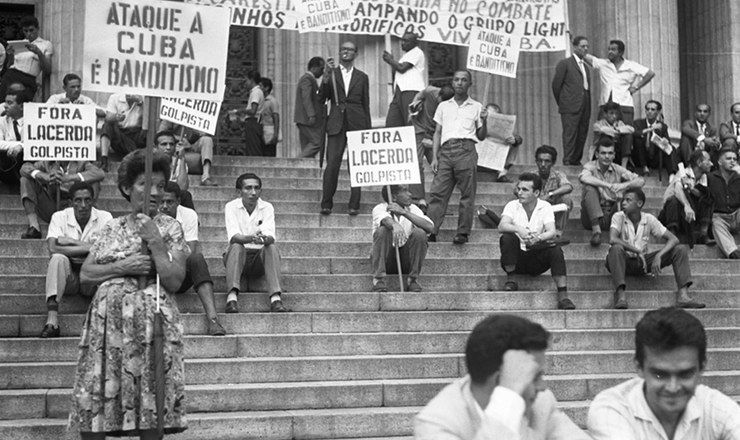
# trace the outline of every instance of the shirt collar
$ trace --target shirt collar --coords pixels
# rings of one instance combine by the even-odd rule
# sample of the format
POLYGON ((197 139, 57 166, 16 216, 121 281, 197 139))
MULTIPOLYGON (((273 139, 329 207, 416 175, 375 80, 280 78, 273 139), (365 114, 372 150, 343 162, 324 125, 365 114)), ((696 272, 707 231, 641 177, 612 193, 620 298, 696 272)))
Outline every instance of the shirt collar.
MULTIPOLYGON (((78 223, 74 214, 74 208, 69 207, 64 211, 69 210, 66 215, 67 221, 68 226, 77 227, 81 230, 85 229, 78 223)), ((94 206, 91 210, 91 215, 86 226, 97 222, 98 216, 98 211, 94 206)))
POLYGON ((340 64, 340 68, 341 72, 346 73, 350 73, 353 71, 354 67, 353 65, 348 68, 348 69, 344 66, 340 64))
MULTIPOLYGON (((657 427, 663 428, 657 418, 650 408, 646 400, 643 389, 645 385, 644 379, 637 379, 637 384, 630 392, 628 397, 629 405, 633 410, 636 418, 651 422, 657 427)), ((701 417, 701 411, 695 396, 692 396, 688 403, 679 423, 680 424, 690 424, 701 417)))
MULTIPOLYGON (((264 208, 265 206, 265 202, 260 198, 258 198, 257 203, 253 212, 253 213, 264 208)), ((238 207, 248 213, 245 206, 244 205, 241 198, 238 198, 239 202, 238 207)))

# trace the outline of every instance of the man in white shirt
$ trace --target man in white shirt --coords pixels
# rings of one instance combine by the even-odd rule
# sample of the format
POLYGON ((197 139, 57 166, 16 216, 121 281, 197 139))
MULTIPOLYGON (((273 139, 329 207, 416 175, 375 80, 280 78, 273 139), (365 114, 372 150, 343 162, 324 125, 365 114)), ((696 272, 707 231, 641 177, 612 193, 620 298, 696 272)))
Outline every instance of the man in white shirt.
POLYGON ((6 61, 9 67, 0 81, 0 99, 4 99, 10 85, 17 82, 22 83, 28 91, 30 99, 35 95, 38 87, 36 80, 40 73, 50 75, 52 66, 51 60, 53 53, 52 43, 39 37, 39 23, 36 17, 24 17, 19 23, 27 42, 25 46, 26 50, 16 54, 13 48, 9 47, 6 52, 6 61))
POLYGON ((740 406, 732 399, 719 391, 700 384, 706 364, 707 341, 704 326, 695 316, 674 306, 648 311, 636 325, 635 344, 635 365, 638 376, 598 394, 590 406, 587 421, 589 433, 597 440, 735 440, 740 438, 740 406))
POLYGON ((0 117, 0 180, 16 183, 20 181, 20 172, 23 162, 23 147, 22 143, 23 135, 23 104, 29 100, 29 96, 24 92, 8 91, 4 100, 4 115, 0 117))
POLYGON ((498 228, 500 233, 501 265, 507 276, 507 281, 504 286, 504 291, 517 291, 518 286, 515 280, 515 274, 539 275, 550 269, 557 288, 558 309, 571 310, 576 308, 567 295, 567 276, 564 254, 559 244, 554 241, 556 234, 554 215, 551 204, 538 198, 542 189, 542 180, 537 173, 522 173, 516 188, 517 199, 509 202, 505 207, 498 228))
POLYGON ((622 210, 612 216, 610 230, 610 247, 606 261, 606 267, 612 275, 613 283, 615 287, 615 309, 628 309, 625 292, 626 286, 625 275, 643 276, 649 273, 654 277, 661 274, 661 268, 672 265, 677 286, 677 306, 684 308, 705 308, 704 304, 700 303, 689 297, 688 290, 692 283, 688 247, 679 243, 678 238, 669 231, 651 214, 642 212, 646 198, 644 192, 637 188, 626 189, 621 204, 622 210), (651 237, 667 240, 665 246, 658 251, 649 252, 648 245, 651 237))
POLYGON ((467 341, 465 356, 468 375, 451 383, 426 405, 416 417, 414 423, 414 439, 421 440, 586 440, 592 438, 559 410, 553 393, 546 388, 543 378, 546 361, 545 351, 548 347, 549 333, 540 325, 518 316, 504 314, 490 315, 475 326, 467 341))
POLYGON ((436 243, 436 235, 444 220, 449 200, 455 185, 459 188, 461 194, 457 232, 453 240, 455 244, 466 244, 472 227, 477 186, 477 167, 478 155, 475 147, 477 142, 484 139, 487 134, 487 110, 478 102, 469 97, 468 91, 472 83, 472 74, 467 70, 459 70, 453 75, 452 84, 455 94, 452 99, 442 102, 438 105, 434 118, 436 125, 433 141, 433 150, 432 169, 435 174, 431 187, 428 215, 434 223, 434 229, 428 240, 436 243))
POLYGON ((414 99, 417 93, 425 88, 424 73, 426 66, 425 54, 418 46, 418 36, 411 32, 406 32, 401 39, 401 48, 406 52, 397 62, 391 53, 384 51, 383 60, 390 65, 395 75, 394 95, 386 117, 386 127, 396 127, 408 125, 408 111, 409 105, 414 99))
POLYGON ((401 263, 402 273, 408 273, 408 280, 407 291, 416 292, 422 291, 418 278, 428 249, 427 234, 433 230, 433 223, 417 206, 413 204, 411 194, 407 185, 391 185, 390 190, 392 201, 388 200, 387 187, 382 187, 382 196, 385 203, 381 203, 375 206, 372 212, 373 218, 372 228, 373 236, 373 245, 371 257, 371 263, 373 271, 373 292, 387 292, 385 280, 386 273, 397 274, 397 264, 394 246, 398 246, 401 263))
POLYGON ((588 54, 584 54, 585 61, 599 71, 600 85, 600 94, 598 105, 602 106, 610 101, 619 104, 623 123, 632 126, 634 119, 634 104, 632 95, 651 81, 655 75, 652 70, 633 61, 624 58, 625 44, 620 40, 610 40, 608 47, 607 59, 598 58, 588 54), (640 77, 640 82, 635 85, 635 80, 640 77))
POLYGON ((108 155, 111 148, 115 151, 124 156, 129 153, 145 147, 147 132, 142 129, 143 115, 143 97, 139 95, 131 95, 118 93, 110 96, 107 104, 105 120, 100 140, 101 148, 101 167, 107 172, 108 155))
POLYGON ((208 266, 202 253, 198 251, 199 244, 198 240, 198 215, 194 210, 180 205, 181 190, 175 182, 168 182, 163 193, 159 211, 176 219, 182 226, 185 240, 191 250, 186 261, 186 274, 181 286, 176 293, 185 293, 191 286, 195 290, 203 305, 207 320, 207 333, 212 336, 223 336, 227 333, 219 322, 217 317, 214 298, 213 283, 208 266))
POLYGON ((223 259, 225 265, 228 294, 227 298, 226 313, 238 313, 237 302, 237 295, 247 283, 243 282, 244 278, 264 276, 268 287, 272 312, 288 312, 281 300, 281 283, 280 256, 275 242, 276 238, 275 216, 273 205, 260 199, 262 180, 253 173, 246 173, 239 176, 236 181, 236 187, 239 197, 225 205, 225 223, 229 245, 223 259))
POLYGON ((56 94, 50 96, 46 103, 49 104, 67 104, 90 105, 96 107, 96 114, 98 118, 103 118, 106 116, 106 112, 101 108, 90 98, 81 94, 82 87, 81 84, 81 79, 77 74, 69 73, 63 77, 63 86, 64 92, 56 94))
POLYGON ((185 146, 183 142, 177 142, 175 135, 170 131, 159 131, 154 138, 155 148, 168 156, 171 161, 171 169, 170 182, 175 182, 179 187, 182 192, 180 199, 180 203, 184 206, 191 209, 195 209, 192 195, 189 191, 189 186, 188 167, 184 157, 185 150, 185 146))
POLYGON ((173 133, 179 133, 179 137, 175 138, 182 147, 183 152, 187 152, 191 151, 199 154, 202 167, 202 173, 200 186, 219 186, 216 182, 212 180, 210 172, 213 159, 214 143, 212 136, 208 135, 207 133, 192 129, 186 127, 167 120, 161 120, 159 125, 158 132, 168 131, 173 133))
POLYGON ((70 189, 71 207, 57 212, 52 216, 47 236, 47 245, 51 256, 47 272, 45 293, 48 314, 47 321, 40 335, 41 338, 60 337, 60 328, 58 322, 58 305, 64 295, 78 292, 87 297, 93 296, 96 286, 81 286, 79 276, 81 266, 104 225, 113 218, 108 211, 99 210, 94 207, 94 189, 90 183, 82 181, 74 183, 70 189))

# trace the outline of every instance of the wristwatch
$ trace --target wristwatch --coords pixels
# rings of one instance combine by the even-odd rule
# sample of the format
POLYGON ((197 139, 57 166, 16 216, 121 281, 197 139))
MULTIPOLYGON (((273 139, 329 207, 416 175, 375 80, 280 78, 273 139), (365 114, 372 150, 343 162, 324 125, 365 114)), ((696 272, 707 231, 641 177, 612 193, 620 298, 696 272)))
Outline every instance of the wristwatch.
POLYGON ((548 194, 549 197, 553 197, 553 192, 551 191, 549 191, 548 194))

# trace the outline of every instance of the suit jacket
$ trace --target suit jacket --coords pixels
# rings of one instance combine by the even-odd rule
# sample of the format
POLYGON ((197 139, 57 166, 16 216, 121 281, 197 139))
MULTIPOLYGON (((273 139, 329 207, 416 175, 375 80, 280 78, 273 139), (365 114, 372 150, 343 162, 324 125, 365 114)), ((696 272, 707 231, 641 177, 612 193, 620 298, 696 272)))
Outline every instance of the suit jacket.
MULTIPOLYGON (((584 95, 590 93, 583 88, 583 76, 574 55, 570 57, 562 60, 557 64, 555 74, 552 81, 552 91, 559 108, 559 113, 577 113, 582 111, 584 95)), ((584 63, 588 84, 591 84, 589 66, 584 63)))
MULTIPOLYGON (((335 75, 339 105, 332 109, 328 117, 326 129, 328 135, 336 135, 344 128, 348 131, 365 130, 371 128, 371 119, 369 107, 369 79, 367 75, 355 67, 352 72, 348 91, 346 94, 343 78, 339 68, 334 69, 335 75)), ((323 84, 322 91, 323 99, 331 99, 334 107, 334 97, 331 76, 328 81, 323 84)))
MULTIPOLYGON (((71 175, 81 174, 85 181, 92 184, 102 181, 105 177, 105 173, 91 162, 87 161, 72 161, 67 163, 67 167, 64 174, 71 175)), ((36 170, 46 173, 52 173, 60 168, 59 162, 55 161, 38 161, 36 162, 25 162, 21 168, 20 173, 22 177, 32 179, 31 173, 36 170)), ((61 186, 61 190, 67 192, 74 182, 67 182, 61 186)))
POLYGON ((518 436, 500 423, 484 420, 479 415, 476 402, 470 390, 470 376, 465 376, 445 387, 415 418, 414 429, 414 440, 583 440, 591 440, 589 436, 556 407, 556 401, 551 391, 547 390, 539 393, 523 422, 518 436))
POLYGON ((717 129, 708 122, 705 125, 705 133, 701 133, 698 131, 695 118, 683 122, 681 128, 682 135, 680 141, 680 148, 684 151, 688 153, 694 150, 697 144, 697 138, 703 134, 707 138, 714 138, 718 139, 717 133, 717 129))
POLYGON ((720 142, 724 143, 727 140, 732 140, 736 142, 738 137, 735 131, 733 122, 732 120, 723 122, 720 125, 719 132, 720 142))
POLYGON ((321 96, 318 82, 312 73, 306 72, 299 80, 296 90, 294 123, 308 125, 308 121, 310 117, 315 117, 317 121, 323 120, 326 116, 326 111, 324 101, 321 96))

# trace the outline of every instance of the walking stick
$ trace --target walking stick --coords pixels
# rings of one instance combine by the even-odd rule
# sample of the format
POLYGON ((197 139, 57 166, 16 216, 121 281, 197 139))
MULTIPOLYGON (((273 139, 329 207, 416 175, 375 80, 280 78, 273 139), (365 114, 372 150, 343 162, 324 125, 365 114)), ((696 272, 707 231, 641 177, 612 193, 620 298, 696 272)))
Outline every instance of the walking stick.
MULTIPOLYGON (((397 270, 399 278, 399 284, 400 292, 404 292, 403 277, 401 262, 400 257, 400 253, 398 244, 394 239, 395 257, 396 255, 397 270)), ((387 195, 389 202, 392 201, 392 196, 390 186, 386 184, 386 189, 387 195)), ((400 219, 393 218, 397 221, 400 219)))

